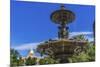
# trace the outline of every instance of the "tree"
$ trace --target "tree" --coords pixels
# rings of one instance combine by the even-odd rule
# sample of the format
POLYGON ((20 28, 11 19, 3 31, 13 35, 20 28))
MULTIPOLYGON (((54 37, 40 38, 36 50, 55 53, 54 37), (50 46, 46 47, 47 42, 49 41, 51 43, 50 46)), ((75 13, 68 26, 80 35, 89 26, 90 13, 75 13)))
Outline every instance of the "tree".
POLYGON ((25 62, 24 58, 23 60, 21 56, 18 61, 18 66, 22 66, 26 64, 23 62, 25 62))
POLYGON ((80 34, 82 35, 73 36, 72 39, 77 40, 78 40, 81 41, 79 40, 87 41, 87 40, 84 35, 80 34))
POLYGON ((11 49, 10 52, 10 60, 11 66, 19 66, 19 62, 18 62, 20 57, 21 57, 17 50, 13 49, 11 49))
POLYGON ((49 64, 55 64, 60 63, 58 61, 52 58, 50 58, 49 56, 47 57, 42 58, 44 59, 40 59, 39 63, 40 65, 49 64))
POLYGON ((78 36, 74 36, 73 39, 78 40, 84 40, 88 42, 89 43, 85 46, 86 48, 86 49, 77 55, 78 54, 75 54, 71 57, 68 58, 69 62, 84 62, 95 61, 95 47, 94 43, 88 41, 84 36, 85 35, 76 35, 78 36))
POLYGON ((70 63, 81 62, 85 62, 89 61, 90 58, 89 55, 85 54, 87 53, 82 52, 78 55, 74 54, 72 57, 68 58, 68 59, 70 63))
POLYGON ((88 47, 86 53, 87 51, 87 53, 90 57, 89 61, 95 61, 95 47, 94 43, 89 43, 88 47))
POLYGON ((77 55, 75 53, 72 57, 68 58, 68 59, 70 63, 75 62, 86 62, 95 61, 95 45, 94 44, 88 43, 87 47, 86 45, 86 50, 81 52, 81 53, 77 55))
POLYGON ((32 58, 30 57, 26 59, 26 63, 24 64, 29 65, 35 65, 37 60, 37 58, 32 58))

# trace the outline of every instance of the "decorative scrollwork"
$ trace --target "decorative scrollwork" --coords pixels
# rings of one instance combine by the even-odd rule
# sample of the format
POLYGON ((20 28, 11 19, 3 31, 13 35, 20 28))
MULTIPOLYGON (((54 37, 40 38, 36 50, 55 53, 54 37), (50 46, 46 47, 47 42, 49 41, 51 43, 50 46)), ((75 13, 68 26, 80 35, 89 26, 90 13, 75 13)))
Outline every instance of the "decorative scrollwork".
POLYGON ((78 53, 82 52, 82 48, 79 46, 77 46, 74 50, 75 55, 76 54, 80 54, 78 53))

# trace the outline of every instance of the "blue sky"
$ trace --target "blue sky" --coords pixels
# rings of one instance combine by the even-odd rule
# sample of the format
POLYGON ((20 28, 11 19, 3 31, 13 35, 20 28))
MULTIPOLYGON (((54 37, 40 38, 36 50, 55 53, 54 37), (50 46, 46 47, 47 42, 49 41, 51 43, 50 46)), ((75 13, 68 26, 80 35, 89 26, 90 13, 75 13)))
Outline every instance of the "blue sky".
MULTIPOLYGON (((23 49, 22 50, 18 50, 22 55, 26 55, 27 54, 27 50, 26 53, 24 49, 28 49, 32 47, 32 48, 36 48, 36 45, 39 43, 49 39, 50 38, 55 38, 57 37, 57 33, 58 29, 57 30, 57 25, 53 23, 52 22, 50 19, 50 14, 54 11, 58 9, 60 9, 60 4, 43 3, 39 2, 31 2, 15 1, 11 1, 11 47, 19 49, 23 49)), ((95 8, 94 6, 80 5, 69 4, 65 4, 66 9, 70 10, 74 12, 76 16, 76 19, 72 22, 74 23, 69 24, 69 31, 72 35, 79 34, 83 33, 84 34, 91 38, 93 37, 92 34, 93 30, 92 32, 92 27, 95 17, 95 8)))

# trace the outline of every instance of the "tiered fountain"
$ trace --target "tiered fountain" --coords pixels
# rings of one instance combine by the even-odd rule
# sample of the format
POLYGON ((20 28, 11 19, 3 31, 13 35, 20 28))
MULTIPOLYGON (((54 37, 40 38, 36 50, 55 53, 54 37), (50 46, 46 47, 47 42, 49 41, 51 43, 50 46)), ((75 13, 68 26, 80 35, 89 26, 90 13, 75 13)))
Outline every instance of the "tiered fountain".
POLYGON ((68 59, 66 59, 74 54, 77 54, 82 51, 83 51, 85 46, 87 43, 86 41, 80 40, 79 41, 74 39, 69 39, 68 24, 72 22, 75 18, 75 14, 71 11, 70 10, 66 10, 64 6, 62 5, 60 9, 53 12, 50 17, 52 21, 56 24, 58 24, 58 30, 59 28, 58 35, 58 39, 56 40, 51 40, 51 39, 46 42, 39 44, 38 48, 36 49, 40 51, 38 52, 43 52, 47 55, 55 59, 59 59, 60 61, 60 63, 67 63, 68 61, 68 59))

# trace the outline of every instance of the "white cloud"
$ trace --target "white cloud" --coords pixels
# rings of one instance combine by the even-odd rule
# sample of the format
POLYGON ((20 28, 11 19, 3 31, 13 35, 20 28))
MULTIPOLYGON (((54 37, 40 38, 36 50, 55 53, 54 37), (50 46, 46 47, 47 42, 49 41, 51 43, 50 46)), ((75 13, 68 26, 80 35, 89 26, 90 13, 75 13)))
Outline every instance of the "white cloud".
POLYGON ((93 32, 71 32, 70 34, 69 32, 69 37, 78 36, 76 35, 81 35, 81 34, 85 36, 87 40, 88 39, 89 41, 93 41, 95 39, 93 37, 87 36, 89 35, 93 35, 93 32))
MULTIPOLYGON (((93 35, 93 32, 69 32, 69 37, 71 37, 79 35, 85 35, 85 36, 89 35, 93 35)), ((52 39, 56 39, 57 41, 58 37, 56 37, 52 39)))
POLYGON ((30 43, 22 44, 18 46, 16 46, 10 47, 15 49, 18 50, 27 50, 32 49, 36 49, 37 45, 41 43, 40 42, 38 43, 30 43))
POLYGON ((94 39, 93 37, 85 36, 87 40, 88 39, 90 42, 95 40, 94 39))
POLYGON ((82 35, 92 35, 94 33, 92 32, 72 32, 68 34, 72 37, 73 36, 84 34, 82 35))
POLYGON ((90 42, 95 40, 93 39, 95 38, 90 37, 92 38, 88 38, 88 39, 90 42))

